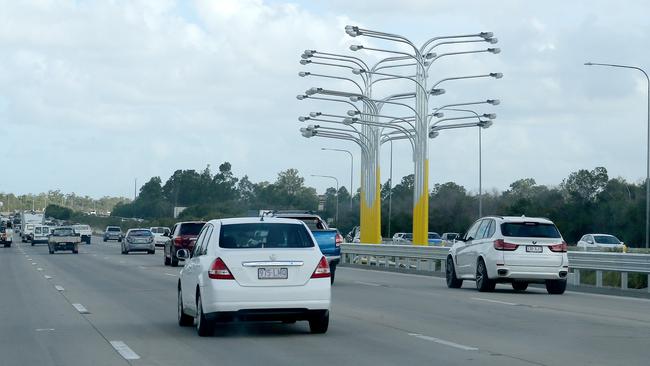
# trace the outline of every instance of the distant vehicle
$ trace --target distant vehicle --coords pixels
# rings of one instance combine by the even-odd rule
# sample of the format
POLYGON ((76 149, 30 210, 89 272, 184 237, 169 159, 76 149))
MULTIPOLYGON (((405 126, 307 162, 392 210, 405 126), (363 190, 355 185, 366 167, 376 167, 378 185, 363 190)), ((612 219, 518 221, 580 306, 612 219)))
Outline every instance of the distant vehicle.
POLYGON ((33 232, 34 225, 41 225, 45 222, 44 214, 40 213, 36 213, 29 211, 22 211, 21 214, 20 219, 22 226, 25 230, 21 230, 21 237, 23 242, 27 242, 31 241, 31 237, 33 232))
POLYGON ((359 226, 355 226, 345 237, 346 242, 350 243, 354 242, 355 237, 357 237, 360 230, 360 228, 359 226))
POLYGON ((39 243, 43 244, 48 243, 48 240, 51 230, 49 226, 41 225, 34 225, 33 235, 32 233, 30 241, 32 246, 39 243))
POLYGON ((122 242, 123 238, 123 234, 121 228, 118 226, 107 226, 104 233, 103 237, 103 241, 106 242, 109 240, 117 240, 118 242, 122 242))
POLYGON ((170 265, 174 267, 178 266, 179 260, 177 253, 180 249, 186 249, 190 251, 194 248, 195 239, 196 239, 199 233, 205 224, 205 222, 199 221, 194 221, 192 222, 180 222, 175 224, 169 235, 169 239, 164 245, 164 251, 163 255, 164 261, 164 265, 170 265))
POLYGON ((56 251, 65 250, 70 250, 73 254, 78 254, 78 248, 81 241, 80 235, 74 231, 72 227, 61 226, 63 227, 57 227, 53 229, 51 234, 48 239, 48 243, 49 253, 53 255, 56 251))
POLYGON ((614 250, 621 250, 624 248, 625 244, 616 237, 612 235, 606 234, 586 234, 579 240, 577 244, 577 248, 586 251, 601 250, 605 249, 614 250))
POLYGON ((336 268, 340 261, 341 255, 340 245, 343 241, 343 237, 339 234, 337 229, 328 227, 327 223, 321 219, 319 215, 313 213, 302 211, 275 211, 272 216, 279 218, 285 218, 296 219, 304 222, 310 230, 321 250, 328 262, 331 273, 331 283, 333 283, 335 278, 336 268))
POLYGON ((433 246, 441 246, 443 243, 443 241, 441 237, 438 233, 434 232, 429 232, 428 235, 428 245, 433 246))
POLYGON ((11 246, 13 242, 13 233, 11 229, 4 226, 3 226, 1 227, 0 228, 0 244, 4 246, 6 248, 11 247, 11 246))
POLYGON ((90 226, 89 225, 81 224, 76 224, 78 225, 73 225, 73 230, 74 228, 75 232, 79 233, 81 237, 81 241, 87 243, 85 244, 90 244, 91 242, 92 234, 92 230, 90 226))
POLYGON ((154 236, 154 240, 155 246, 159 246, 164 247, 165 243, 170 239, 168 237, 170 233, 170 229, 166 227, 151 227, 150 229, 154 236))
POLYGON ((145 251, 149 254, 155 254, 155 250, 154 237, 152 233, 149 229, 143 228, 139 228, 135 229, 129 229, 126 234, 121 246, 121 254, 128 254, 131 252, 141 251, 145 251))
POLYGON ((460 288, 464 280, 475 280, 477 289, 482 292, 490 292, 494 290, 497 283, 510 283, 515 291, 525 291, 529 283, 544 283, 549 294, 561 294, 565 292, 569 266, 567 254, 567 245, 556 226, 550 220, 542 218, 492 216, 479 219, 467 230, 466 234, 451 247, 446 262, 446 280, 448 288, 460 288))
POLYGON ((267 217, 263 219, 249 218, 210 220, 203 228, 191 253, 186 249, 179 250, 178 256, 188 262, 181 271, 178 283, 178 322, 181 327, 195 324, 199 336, 208 336, 213 333, 215 322, 240 321, 282 321, 286 323, 308 320, 311 333, 324 333, 328 330, 331 293, 330 272, 327 261, 319 249, 312 234, 305 224, 297 220, 267 217))
POLYGON ((409 244, 413 241, 413 237, 412 233, 395 233, 392 238, 393 245, 394 244, 409 244))
POLYGON ((459 238, 461 234, 457 233, 453 233, 449 232, 447 233, 443 233, 441 236, 442 241, 444 246, 449 246, 453 245, 453 242, 459 238))

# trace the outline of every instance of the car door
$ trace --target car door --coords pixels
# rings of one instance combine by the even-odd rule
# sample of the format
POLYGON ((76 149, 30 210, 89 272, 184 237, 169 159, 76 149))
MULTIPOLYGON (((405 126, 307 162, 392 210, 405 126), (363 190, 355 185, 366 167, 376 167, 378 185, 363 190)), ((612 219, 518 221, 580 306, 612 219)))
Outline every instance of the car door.
POLYGON ((457 246, 455 254, 456 266, 456 270, 458 275, 466 275, 471 273, 468 268, 470 260, 469 256, 471 255, 470 248, 476 236, 476 233, 480 224, 482 220, 477 220, 467 231, 462 240, 462 241, 457 242, 457 246))
POLYGON ((475 274, 477 261, 480 255, 484 254, 485 250, 483 249, 488 231, 490 225, 492 220, 490 219, 483 219, 480 223, 477 230, 475 238, 472 241, 467 250, 468 254, 467 255, 468 262, 467 266, 467 270, 469 274, 475 274))
POLYGON ((586 235, 586 239, 585 241, 586 243, 585 250, 596 250, 597 246, 594 239, 593 235, 586 235))
POLYGON ((193 248, 189 258, 185 260, 185 265, 181 272, 181 285, 184 290, 183 293, 183 302, 185 307, 195 310, 195 299, 194 297, 195 293, 194 289, 200 284, 198 279, 201 270, 199 261, 203 251, 203 245, 209 225, 205 225, 202 229, 193 248))

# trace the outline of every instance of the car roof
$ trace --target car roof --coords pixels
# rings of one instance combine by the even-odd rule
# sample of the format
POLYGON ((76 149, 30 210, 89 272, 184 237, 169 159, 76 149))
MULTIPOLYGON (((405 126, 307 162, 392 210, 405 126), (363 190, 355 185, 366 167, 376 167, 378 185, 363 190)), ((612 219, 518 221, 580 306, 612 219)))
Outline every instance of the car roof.
POLYGON ((129 228, 127 232, 134 231, 150 231, 150 229, 148 228, 131 228, 130 230, 129 228))
POLYGON ((505 222, 519 223, 524 222, 533 222, 538 223, 553 224, 553 222, 547 218, 539 217, 516 216, 489 216, 492 218, 497 218, 502 220, 505 222))
POLYGON ((595 236, 593 235, 604 236, 609 236, 616 237, 615 235, 611 234, 595 233, 588 233, 590 234, 585 234, 582 236, 586 235, 590 235, 595 236))
POLYGON ((189 224, 204 224, 207 222, 203 221, 184 221, 182 222, 177 222, 176 225, 189 224))
POLYGON ((233 218, 219 219, 211 220, 210 223, 220 223, 223 225, 237 224, 256 223, 261 223, 292 224, 303 224, 302 222, 296 219, 287 218, 269 217, 262 217, 264 218, 256 217, 246 217, 244 218, 233 218))
POLYGON ((316 214, 306 213, 278 213, 271 216, 274 217, 280 218, 285 217, 307 218, 319 218, 320 220, 320 216, 316 214))

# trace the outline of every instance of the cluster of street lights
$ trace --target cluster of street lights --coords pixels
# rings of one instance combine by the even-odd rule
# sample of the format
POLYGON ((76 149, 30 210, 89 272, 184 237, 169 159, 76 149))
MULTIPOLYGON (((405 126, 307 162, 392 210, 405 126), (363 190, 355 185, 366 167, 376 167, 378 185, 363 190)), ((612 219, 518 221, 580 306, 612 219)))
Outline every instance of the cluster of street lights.
POLYGON ((415 178, 413 204, 413 244, 426 245, 428 241, 428 139, 437 137, 442 130, 476 127, 480 130, 491 126, 496 115, 492 113, 479 113, 466 107, 488 104, 494 106, 500 103, 498 99, 490 99, 431 107, 431 98, 445 94, 440 84, 455 80, 487 78, 499 79, 503 74, 494 72, 482 74, 445 77, 428 86, 429 70, 435 61, 443 57, 483 53, 499 54, 500 49, 492 47, 450 52, 436 53, 438 47, 449 45, 487 43, 492 45, 498 42, 491 32, 433 37, 419 47, 403 36, 351 26, 346 26, 345 31, 350 37, 365 37, 407 46, 409 51, 354 45, 350 46, 350 50, 384 53, 390 56, 371 64, 356 56, 307 49, 301 56, 300 64, 342 71, 336 74, 322 72, 300 71, 299 77, 315 77, 349 82, 353 91, 336 90, 319 87, 312 87, 296 98, 300 100, 319 100, 352 107, 344 113, 312 112, 308 115, 299 117, 299 121, 311 123, 299 131, 306 138, 317 137, 349 141, 356 144, 361 149, 361 187, 360 191, 361 243, 381 243, 380 179, 379 150, 384 143, 405 139, 411 147, 415 178), (408 81, 415 88, 382 97, 373 96, 373 88, 376 84, 391 81, 408 81), (465 114, 453 117, 445 117, 444 112, 461 112, 465 114), (389 107, 397 111, 389 114, 382 111, 389 107))

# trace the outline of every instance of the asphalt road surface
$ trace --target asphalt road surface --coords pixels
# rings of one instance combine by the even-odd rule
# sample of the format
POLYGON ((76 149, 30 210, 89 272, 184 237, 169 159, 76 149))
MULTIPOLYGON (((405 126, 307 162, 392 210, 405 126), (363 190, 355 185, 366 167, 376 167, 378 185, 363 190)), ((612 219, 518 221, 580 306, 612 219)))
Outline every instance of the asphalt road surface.
POLYGON ((650 300, 571 292, 561 296, 547 295, 544 289, 530 289, 524 293, 515 293, 509 286, 499 285, 494 293, 479 293, 468 282, 459 290, 446 289, 444 279, 350 268, 339 268, 333 290, 333 303, 329 332, 323 335, 310 335, 306 321, 290 325, 275 323, 220 324, 213 338, 199 338, 194 328, 180 328, 176 322, 176 287, 180 268, 164 267, 160 248, 155 255, 139 254, 121 255, 118 243, 103 243, 96 237, 91 244, 82 246, 78 255, 61 252, 50 256, 45 245, 32 246, 15 241, 11 248, 0 248, 0 365, 230 365, 262 365, 266 366, 317 365, 642 365, 650 365, 650 300))

